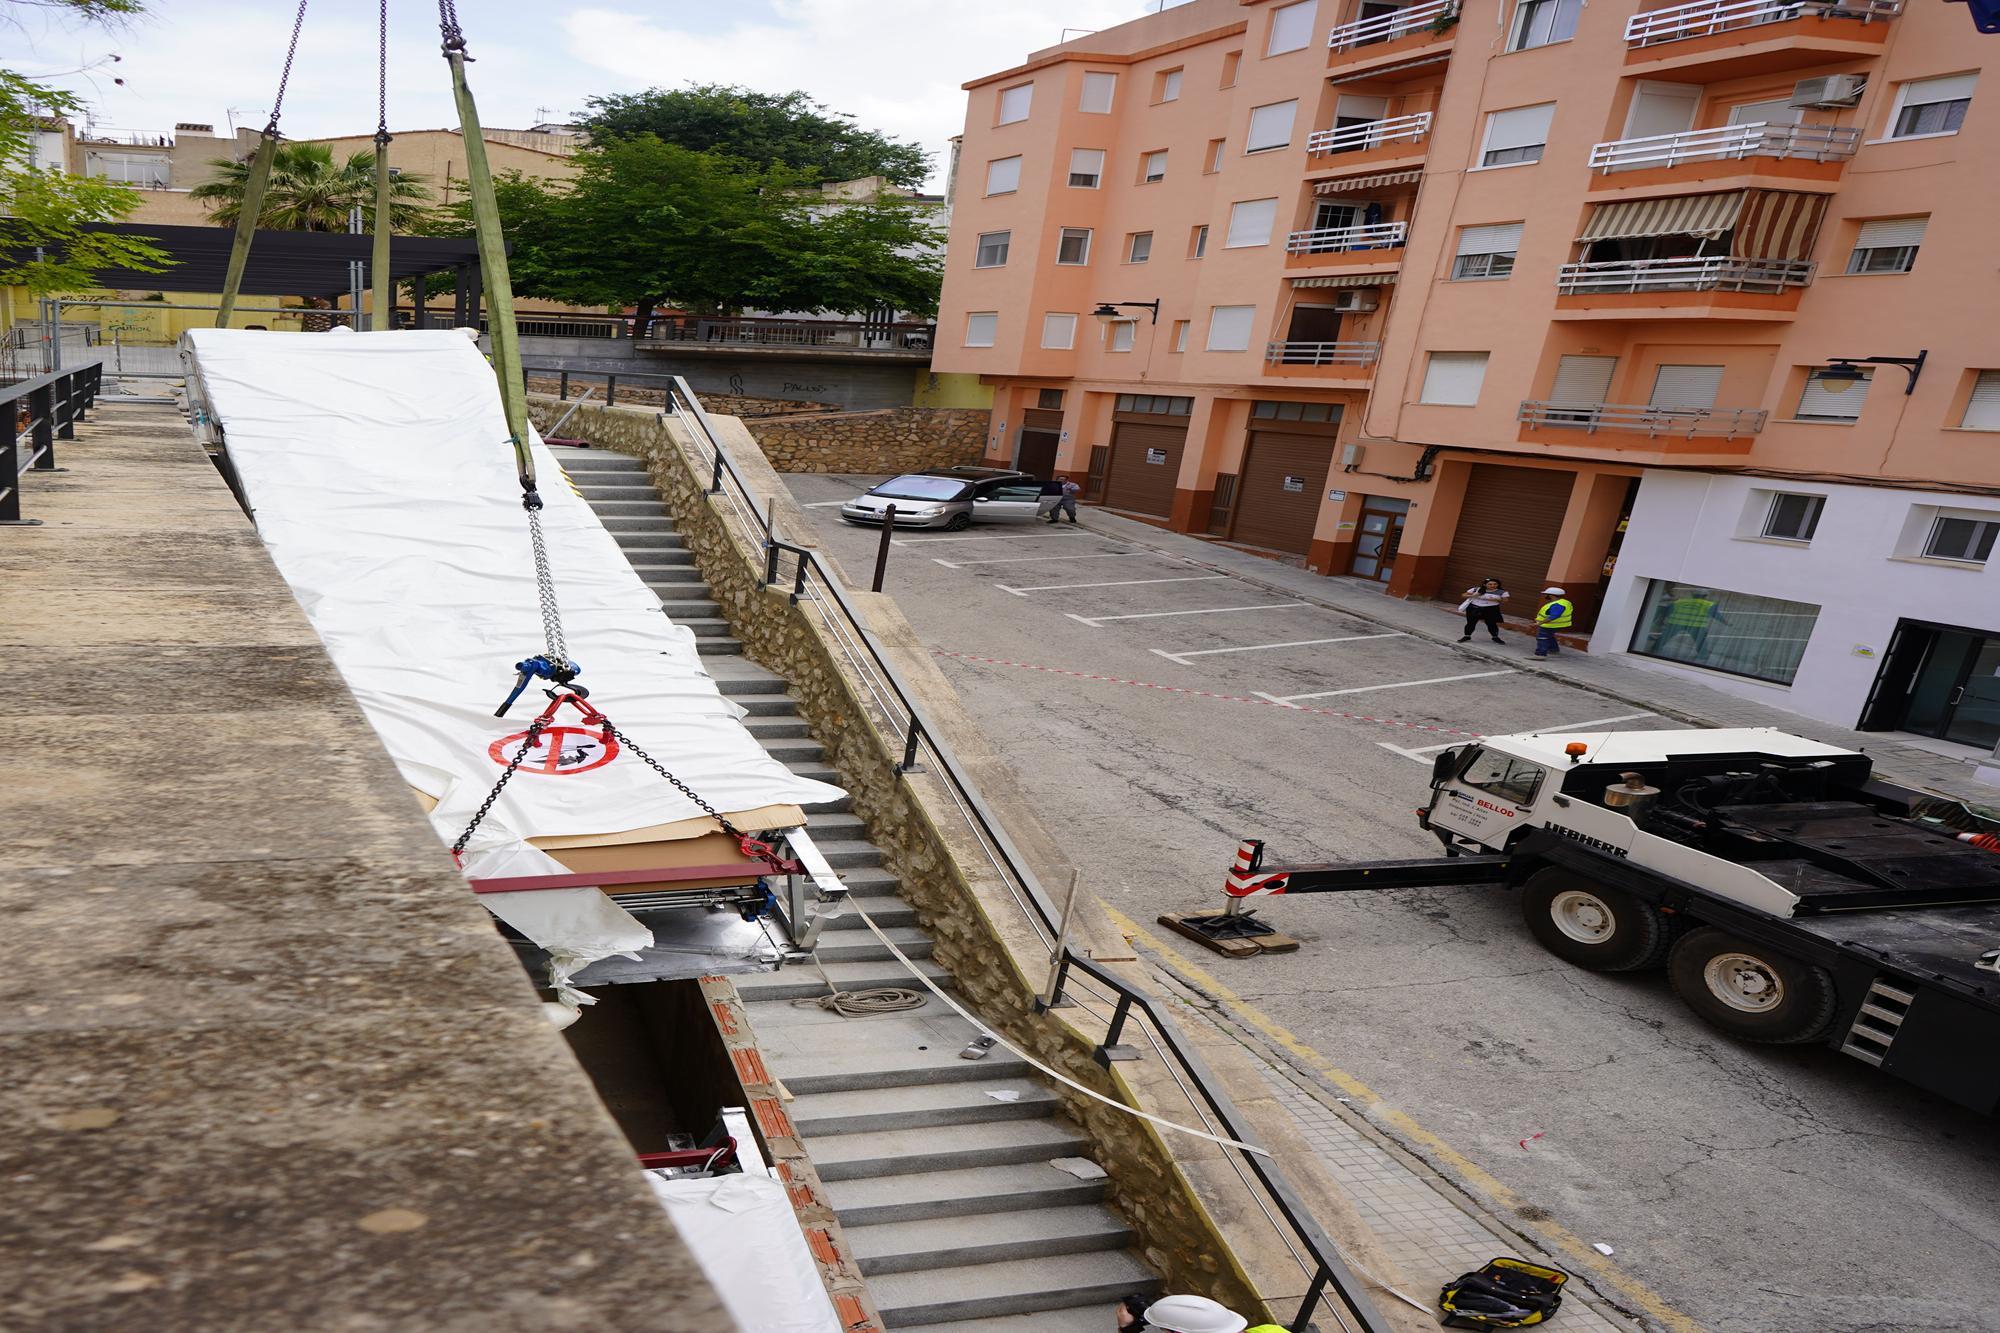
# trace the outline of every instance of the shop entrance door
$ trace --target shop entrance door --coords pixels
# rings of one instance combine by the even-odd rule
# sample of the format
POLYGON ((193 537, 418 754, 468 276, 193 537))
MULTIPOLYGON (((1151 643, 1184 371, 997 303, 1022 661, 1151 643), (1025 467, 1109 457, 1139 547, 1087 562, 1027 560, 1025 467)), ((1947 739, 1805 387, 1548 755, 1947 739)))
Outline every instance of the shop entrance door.
POLYGON ((1903 621, 1898 626, 1860 724, 1866 730, 1900 730, 1985 749, 2000 745, 2000 633, 1903 621))
POLYGON ((1366 496, 1359 521, 1357 536, 1349 572, 1355 576, 1369 577, 1384 583, 1389 583, 1402 536, 1409 501, 1366 496))

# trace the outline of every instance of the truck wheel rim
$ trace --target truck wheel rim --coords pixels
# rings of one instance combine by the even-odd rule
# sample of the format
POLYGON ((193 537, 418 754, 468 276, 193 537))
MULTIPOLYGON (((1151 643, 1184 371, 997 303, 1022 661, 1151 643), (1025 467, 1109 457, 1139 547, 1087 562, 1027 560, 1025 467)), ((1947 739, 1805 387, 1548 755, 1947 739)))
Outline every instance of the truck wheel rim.
POLYGON ((1550 905, 1550 915, 1558 930, 1571 940, 1590 945, 1600 945, 1611 939, 1616 929, 1614 916, 1608 905, 1594 894, 1578 890, 1567 890, 1556 895, 1550 905))
POLYGON ((1757 1014, 1770 1012, 1784 1002, 1783 982, 1766 962, 1754 956, 1735 952, 1716 955, 1704 966, 1704 979, 1710 993, 1726 1005, 1741 1012, 1757 1014))

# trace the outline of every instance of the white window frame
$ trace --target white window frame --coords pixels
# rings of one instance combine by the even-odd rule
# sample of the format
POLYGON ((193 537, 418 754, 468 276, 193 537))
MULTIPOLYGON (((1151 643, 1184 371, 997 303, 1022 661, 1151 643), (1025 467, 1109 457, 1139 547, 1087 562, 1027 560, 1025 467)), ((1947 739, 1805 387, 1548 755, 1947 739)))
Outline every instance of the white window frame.
MULTIPOLYGON (((1513 22, 1510 25, 1507 52, 1536 49, 1573 40, 1576 26, 1581 16, 1582 0, 1516 0, 1513 22), (1525 42, 1531 6, 1546 6, 1549 14, 1559 17, 1566 5, 1570 11, 1569 31, 1560 37, 1550 37, 1531 43, 1525 42)), ((1533 17, 1541 17, 1538 9, 1533 17)), ((1554 23, 1548 27, 1553 31, 1554 23)))
POLYGON ((1209 142, 1204 174, 1213 174, 1221 172, 1226 158, 1226 137, 1219 137, 1209 142))
POLYGON ((975 246, 975 269, 990 269, 1004 267, 1007 263, 1011 246, 1011 229, 1004 229, 996 231, 978 234, 975 246), (997 246, 999 257, 995 262, 984 262, 989 242, 998 237, 997 246))
POLYGON ((1966 430, 2000 431, 2000 369, 1980 369, 1975 371, 1975 377, 1958 428, 1966 430))
POLYGON ((1249 350, 1255 322, 1257 307, 1253 305, 1219 305, 1211 307, 1210 322, 1204 349, 1211 352, 1240 352, 1249 350))
POLYGON ((987 348, 997 345, 997 331, 998 311, 993 312, 967 312, 966 325, 962 346, 970 348, 987 348), (978 341, 975 337, 975 330, 984 329, 985 341, 978 341), (979 321, 987 321, 983 326, 979 321))
POLYGON ((1555 101, 1494 110, 1488 113, 1482 135, 1479 162, 1473 170, 1490 170, 1529 165, 1540 161, 1545 150, 1556 106, 1555 101), (1527 141, 1517 144, 1504 144, 1497 148, 1493 144, 1494 133, 1504 117, 1523 112, 1540 111, 1545 109, 1547 113, 1543 120, 1542 137, 1539 142, 1527 141), (1524 150, 1531 147, 1537 150, 1535 157, 1501 162, 1488 162, 1488 156, 1495 152, 1511 152, 1524 150))
POLYGON ((1513 273, 1524 223, 1477 224, 1461 227, 1450 281, 1484 281, 1505 280, 1513 273), (1501 233, 1510 228, 1513 232, 1513 249, 1491 248, 1502 239, 1501 233))
POLYGON ((986 198, 1018 192, 1022 167, 1022 156, 1017 154, 1012 156, 989 160, 985 183, 986 187, 986 198), (1002 189, 994 190, 995 176, 995 168, 1008 163, 1013 163, 1011 170, 1012 183, 1002 189))
POLYGON ((1210 238, 1210 224, 1196 224, 1191 237, 1190 258, 1196 260, 1204 258, 1208 242, 1210 238))
POLYGON ((1886 142, 1952 136, 1960 132, 1958 128, 1898 135, 1896 129, 1905 111, 1912 105, 1921 106, 1936 105, 1962 101, 1968 104, 1976 93, 1978 71, 1905 80, 1898 85, 1888 119, 1883 129, 1883 138, 1874 142, 1886 142), (1911 93, 1923 87, 1954 79, 1967 79, 1971 81, 1966 87, 1963 96, 1939 97, 1931 100, 1911 102, 1911 93))
POLYGON ((1989 563, 1993 546, 2000 543, 2000 515, 1940 512, 1934 514, 1923 538, 1920 550, 1921 558, 1963 566, 1982 567, 1989 563), (1973 546, 1979 545, 1978 528, 1994 529, 1994 538, 1986 543, 1989 552, 1983 556, 1938 554, 1935 545, 1945 525, 1953 522, 1973 524, 1973 546))
POLYGON ((1235 201, 1231 206, 1224 244, 1225 249, 1266 247, 1271 243, 1276 223, 1277 197, 1235 201))
MULTIPOLYGON (((1296 129, 1298 98, 1255 106, 1251 109, 1247 123, 1244 151, 1245 155, 1281 150, 1289 147, 1296 129), (1283 137, 1263 142, 1258 142, 1258 128, 1261 113, 1274 112, 1281 108, 1285 111, 1283 137)), ((1267 122, 1275 122, 1276 116, 1264 117, 1267 122)), ((1266 133, 1270 133, 1270 124, 1266 124, 1266 133)))
POLYGON ((1114 108, 1118 78, 1115 73, 1107 71, 1085 71, 1082 77, 1079 93, 1078 111, 1085 114, 1110 114, 1114 108))
POLYGON ((1088 265, 1095 229, 1076 227, 1059 228, 1055 263, 1060 266, 1068 266, 1079 267, 1088 265), (1082 239, 1082 253, 1080 258, 1073 260, 1066 260, 1061 257, 1064 244, 1072 238, 1080 235, 1082 239))
POLYGON ((1862 223, 1846 269, 1848 276, 1904 274, 1912 271, 1919 253, 1930 215, 1898 218, 1874 219, 1862 223), (1871 238, 1871 229, 1877 233, 1871 238))
POLYGON ((1077 147, 1071 150, 1067 179, 1068 188, 1101 189, 1107 150, 1077 147), (1087 160, 1094 156, 1095 170, 1079 170, 1079 156, 1087 160), (1078 176, 1089 176, 1089 184, 1079 184, 1078 176))
POLYGON ((1192 320, 1187 319, 1173 321, 1173 339, 1171 351, 1175 353, 1184 353, 1187 349, 1192 320))
POLYGON ((997 100, 995 124, 1004 126, 1025 121, 1031 115, 1034 83, 1030 81, 1000 90, 997 100))
POLYGON ((1431 351, 1427 356, 1424 379, 1418 402, 1429 405, 1460 406, 1475 406, 1483 390, 1483 383, 1490 361, 1490 351, 1431 351), (1464 391, 1451 382, 1454 378, 1471 381, 1470 397, 1464 395, 1464 391))
POLYGON ((1758 534, 1762 539, 1799 545, 1810 545, 1816 533, 1818 524, 1823 516, 1826 497, 1820 493, 1772 492, 1758 534), (1776 529, 1780 519, 1780 511, 1787 501, 1805 501, 1803 526, 1805 535, 1799 535, 1796 528, 1789 532, 1776 529))
POLYGON ((1107 353, 1131 353, 1135 347, 1137 321, 1133 319, 1122 318, 1105 323, 1105 342, 1107 353))
POLYGON ((1055 350, 1070 350, 1074 348, 1079 317, 1076 313, 1058 312, 1044 312, 1040 342, 1040 348, 1055 350), (1059 341, 1052 340, 1051 333, 1060 328, 1059 341))
POLYGON ((1267 58, 1309 48, 1313 43, 1313 33, 1317 20, 1317 0, 1297 0, 1296 3, 1279 6, 1271 11, 1265 54, 1267 58))
POLYGON ((1148 184, 1157 183, 1165 179, 1169 153, 1167 149, 1143 151, 1141 158, 1140 184, 1148 184))
POLYGON ((1185 71, 1183 66, 1161 72, 1158 102, 1162 104, 1179 100, 1181 94, 1185 71))
POLYGON ((1127 264, 1144 264, 1150 260, 1154 234, 1151 230, 1127 234, 1126 260, 1127 264))

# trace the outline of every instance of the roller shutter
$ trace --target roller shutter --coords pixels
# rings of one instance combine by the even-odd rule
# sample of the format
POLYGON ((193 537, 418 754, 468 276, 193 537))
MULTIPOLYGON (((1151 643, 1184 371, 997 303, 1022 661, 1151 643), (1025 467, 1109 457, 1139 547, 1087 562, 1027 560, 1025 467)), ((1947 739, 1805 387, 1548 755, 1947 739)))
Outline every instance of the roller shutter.
POLYGON ((1462 599, 1463 590, 1488 577, 1498 577, 1512 595, 1505 608, 1512 617, 1531 616, 1539 603, 1539 591, 1548 585, 1550 567, 1575 479, 1572 472, 1475 463, 1472 469, 1438 597, 1455 602, 1462 599))
POLYGON ((1104 501, 1106 507, 1129 510, 1163 518, 1170 517, 1187 430, 1185 417, 1175 424, 1117 421, 1114 425, 1104 501))
POLYGON ((1617 357, 1566 355, 1561 357, 1549 398, 1550 402, 1571 405, 1592 405, 1606 402, 1617 363, 1617 357))
POLYGON ((1235 518, 1231 539, 1250 545, 1306 555, 1326 489, 1336 443, 1334 436, 1306 436, 1254 429, 1249 436, 1247 452, 1234 500, 1235 518))
POLYGON ((1707 409, 1715 407, 1724 367, 1717 365, 1663 364, 1658 367, 1650 399, 1650 406, 1673 409, 1707 409))

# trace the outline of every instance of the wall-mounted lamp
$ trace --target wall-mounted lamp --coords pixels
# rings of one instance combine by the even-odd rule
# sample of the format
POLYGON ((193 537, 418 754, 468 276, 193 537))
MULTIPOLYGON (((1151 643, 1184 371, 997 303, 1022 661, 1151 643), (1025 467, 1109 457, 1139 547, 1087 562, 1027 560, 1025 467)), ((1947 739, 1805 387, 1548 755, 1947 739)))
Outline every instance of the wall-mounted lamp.
POLYGON ((1829 364, 1814 374, 1814 381, 1827 392, 1842 393, 1855 384, 1864 382, 1867 378, 1858 367, 1864 364, 1896 365, 1906 370, 1908 381, 1905 392, 1906 396, 1912 394, 1918 378, 1926 361, 1928 353, 1924 348, 1916 357, 1842 357, 1830 358, 1829 364))
POLYGON ((1152 324, 1157 325, 1161 302, 1156 300, 1149 302, 1100 302, 1092 313, 1095 318, 1106 324, 1117 322, 1123 318, 1118 312, 1122 309, 1142 309, 1150 311, 1152 324))

